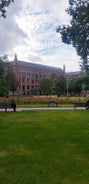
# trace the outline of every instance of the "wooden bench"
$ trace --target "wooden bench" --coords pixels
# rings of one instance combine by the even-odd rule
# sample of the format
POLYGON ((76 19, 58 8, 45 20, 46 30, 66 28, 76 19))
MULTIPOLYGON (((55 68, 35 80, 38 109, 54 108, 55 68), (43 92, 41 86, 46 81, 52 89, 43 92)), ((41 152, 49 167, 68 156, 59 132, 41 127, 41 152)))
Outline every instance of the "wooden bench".
POLYGON ((54 101, 50 101, 49 103, 48 101, 48 106, 56 106, 57 108, 58 103, 54 101))
POLYGON ((74 105, 74 109, 77 107, 85 107, 86 109, 86 103, 80 102, 75 102, 74 105))
POLYGON ((0 109, 5 109, 5 111, 6 113, 8 108, 14 109, 13 110, 15 113, 16 109, 16 103, 6 103, 2 102, 1 104, 0 102, 0 109))
POLYGON ((88 101, 87 100, 85 104, 86 110, 89 110, 89 100, 88 101))

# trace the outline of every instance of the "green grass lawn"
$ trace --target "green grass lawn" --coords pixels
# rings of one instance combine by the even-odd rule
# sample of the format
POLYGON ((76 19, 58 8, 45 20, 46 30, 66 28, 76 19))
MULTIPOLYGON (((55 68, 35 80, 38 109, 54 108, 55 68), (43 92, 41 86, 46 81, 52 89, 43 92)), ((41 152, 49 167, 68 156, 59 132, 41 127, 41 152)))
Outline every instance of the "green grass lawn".
POLYGON ((89 184, 89 111, 82 110, 58 111, 52 111, 38 111, 16 112, 17 113, 11 112, 6 112, 8 113, 2 112, 0 114, 0 184, 89 184))
MULTIPOLYGON (((17 108, 34 108, 39 107, 37 108, 44 107, 56 107, 55 103, 54 105, 47 106, 49 105, 47 104, 17 104, 17 108)), ((75 105, 73 104, 57 104, 57 107, 73 107, 75 105)))

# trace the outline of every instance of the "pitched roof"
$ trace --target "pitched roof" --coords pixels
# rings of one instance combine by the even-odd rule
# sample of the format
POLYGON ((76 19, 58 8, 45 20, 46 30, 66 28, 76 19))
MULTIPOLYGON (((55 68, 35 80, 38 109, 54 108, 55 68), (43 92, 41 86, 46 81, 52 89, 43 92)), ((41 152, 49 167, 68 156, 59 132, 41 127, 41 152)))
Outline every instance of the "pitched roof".
POLYGON ((60 68, 51 66, 39 64, 30 62, 22 61, 18 60, 14 60, 14 62, 13 60, 11 64, 13 64, 11 65, 15 64, 23 66, 21 65, 26 66, 27 66, 39 68, 42 69, 40 68, 44 69, 42 68, 52 70, 62 71, 62 69, 60 68))

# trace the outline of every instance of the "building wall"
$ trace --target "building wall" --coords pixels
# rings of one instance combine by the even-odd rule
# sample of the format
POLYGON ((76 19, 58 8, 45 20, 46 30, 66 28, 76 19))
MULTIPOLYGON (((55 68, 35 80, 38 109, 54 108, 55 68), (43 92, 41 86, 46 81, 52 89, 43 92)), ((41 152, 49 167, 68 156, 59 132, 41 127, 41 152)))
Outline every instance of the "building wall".
POLYGON ((48 66, 44 65, 36 64, 29 62, 20 61, 16 59, 15 60, 11 62, 11 64, 13 68, 13 70, 19 83, 19 86, 16 92, 16 93, 21 95, 24 94, 34 94, 35 90, 39 87, 40 81, 42 79, 48 76, 52 76, 50 75, 55 74, 57 78, 58 77, 62 75, 64 75, 64 70, 60 69, 60 68, 48 66))
POLYGON ((77 71, 73 72, 69 72, 65 74, 66 78, 69 79, 74 79, 79 77, 83 75, 84 74, 83 71, 77 71))

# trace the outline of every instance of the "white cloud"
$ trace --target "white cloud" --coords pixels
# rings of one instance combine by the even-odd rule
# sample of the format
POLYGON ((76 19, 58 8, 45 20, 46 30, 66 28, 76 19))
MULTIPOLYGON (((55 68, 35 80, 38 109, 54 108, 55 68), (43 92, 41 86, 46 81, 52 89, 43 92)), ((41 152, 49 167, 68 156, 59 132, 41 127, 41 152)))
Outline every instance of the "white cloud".
POLYGON ((26 37, 25 36, 25 35, 21 29, 20 30, 18 24, 17 24, 15 19, 15 15, 18 14, 19 11, 21 6, 19 5, 22 5, 18 3, 18 7, 16 3, 15 2, 15 5, 13 4, 10 5, 9 9, 7 9, 7 17, 6 19, 2 18, 0 18, 0 55, 7 54, 11 52, 12 52, 13 48, 17 45, 22 43, 22 38, 26 37))
POLYGON ((79 56, 76 55, 76 53, 75 49, 72 48, 72 46, 68 46, 66 45, 65 47, 64 43, 61 48, 60 46, 60 48, 56 50, 55 54, 45 55, 43 58, 42 56, 43 60, 43 61, 46 65, 48 62, 51 67, 52 65, 56 67, 63 68, 64 64, 66 67, 65 67, 67 72, 73 71, 77 71, 80 70, 78 61, 80 60, 79 56), (69 51, 70 49, 70 53, 69 51))
POLYGON ((68 0, 59 0, 61 1, 55 0, 23 0, 15 0, 15 3, 11 5, 8 11, 6 20, 1 19, 0 29, 1 31, 0 38, 1 42, 0 53, 1 55, 4 54, 14 55, 14 53, 17 53, 18 57, 18 59, 27 60, 33 62, 50 65, 53 66, 63 67, 64 63, 66 66, 66 70, 69 71, 74 71, 78 69, 79 69, 79 58, 76 53, 74 48, 71 47, 73 46, 68 46, 62 43, 60 38, 60 34, 56 33, 56 29, 59 25, 60 24, 68 24, 70 20, 70 19, 67 13, 65 13, 65 9, 67 9, 68 5, 68 0))

